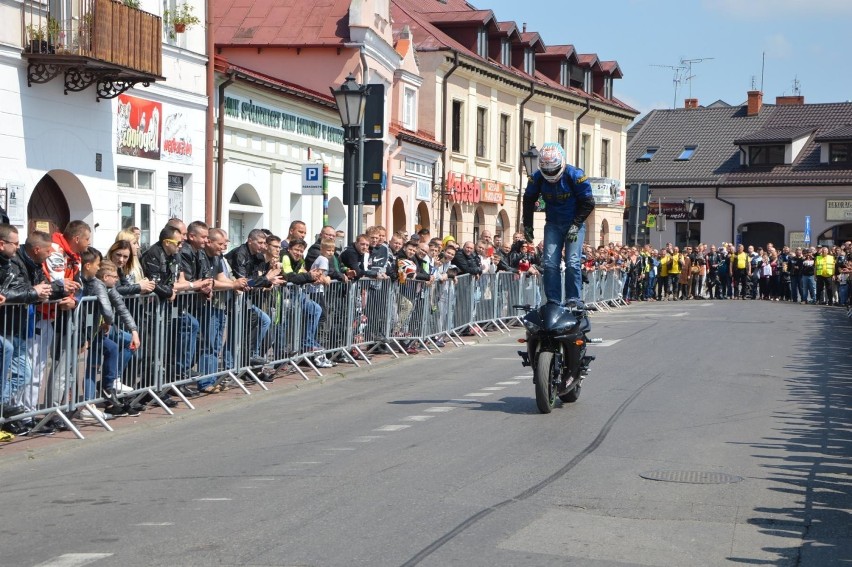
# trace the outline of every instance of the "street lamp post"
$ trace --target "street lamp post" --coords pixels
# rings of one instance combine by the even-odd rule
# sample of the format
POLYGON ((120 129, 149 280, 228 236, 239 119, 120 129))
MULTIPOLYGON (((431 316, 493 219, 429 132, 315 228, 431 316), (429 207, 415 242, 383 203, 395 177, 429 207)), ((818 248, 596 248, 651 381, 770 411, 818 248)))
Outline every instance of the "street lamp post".
MULTIPOLYGON (((532 178, 535 172, 538 171, 538 161, 539 153, 535 145, 533 143, 527 151, 521 153, 522 162, 526 171, 528 183, 532 178)), ((518 230, 520 230, 522 205, 523 193, 524 189, 519 187, 517 207, 517 212, 518 230)))
POLYGON ((691 236, 691 227, 690 222, 695 205, 695 201, 692 197, 688 197, 684 202, 687 220, 687 233, 686 246, 690 246, 691 236))
MULTIPOLYGON (((338 90, 330 89, 335 99, 345 133, 344 144, 344 153, 349 150, 350 168, 350 178, 343 181, 348 185, 349 199, 347 213, 347 236, 350 241, 355 239, 356 216, 360 216, 360 209, 363 203, 363 196, 362 167, 358 167, 353 163, 356 151, 363 140, 363 122, 367 96, 367 91, 366 87, 357 83, 354 76, 350 74, 338 90)), ((357 218, 357 228, 360 233, 361 218, 357 218)), ((359 157, 358 164, 363 163, 359 157)))

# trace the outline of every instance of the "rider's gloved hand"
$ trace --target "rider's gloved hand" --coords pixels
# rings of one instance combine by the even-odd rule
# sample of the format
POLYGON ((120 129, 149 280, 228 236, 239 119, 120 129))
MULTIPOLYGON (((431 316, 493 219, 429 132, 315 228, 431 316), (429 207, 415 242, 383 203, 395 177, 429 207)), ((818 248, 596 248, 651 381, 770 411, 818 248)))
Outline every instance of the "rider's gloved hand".
POLYGON ((533 228, 531 227, 525 227, 524 232, 524 236, 526 241, 530 243, 534 242, 534 235, 533 228))
POLYGON ((568 242, 575 242, 578 240, 578 236, 580 228, 577 224, 572 224, 567 233, 566 238, 568 242))

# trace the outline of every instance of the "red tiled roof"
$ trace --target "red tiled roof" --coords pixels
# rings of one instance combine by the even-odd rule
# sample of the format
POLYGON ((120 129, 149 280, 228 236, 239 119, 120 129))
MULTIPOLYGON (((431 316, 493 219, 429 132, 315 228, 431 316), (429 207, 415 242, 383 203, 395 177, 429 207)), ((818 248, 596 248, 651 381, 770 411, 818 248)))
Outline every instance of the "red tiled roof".
POLYGON ((552 57, 557 58, 567 58, 576 57, 574 46, 569 44, 570 45, 559 45, 547 46, 546 51, 539 57, 548 58, 552 57))
POLYGON ((492 21, 496 27, 497 23, 493 11, 489 10, 465 10, 461 11, 445 11, 421 12, 421 14, 434 24, 451 24, 455 23, 462 24, 468 24, 473 23, 486 24, 492 21))
POLYGON ((314 0, 310 2, 271 0, 217 0, 214 4, 215 36, 214 41, 218 45, 285 46, 341 46, 349 40, 348 15, 350 0, 314 0))
POLYGON ((535 46, 537 43, 536 51, 539 53, 543 53, 546 51, 546 47, 540 35, 536 32, 521 32, 521 41, 531 46, 535 46))
POLYGON ((506 21, 504 22, 498 22, 497 26, 500 32, 504 35, 508 36, 517 35, 520 39, 520 33, 519 29, 514 21, 506 21))
POLYGON ((600 63, 598 58, 596 54, 577 54, 579 64, 584 67, 593 68, 596 66, 600 69, 600 63))
POLYGON ((617 78, 622 78, 623 75, 617 62, 615 61, 600 61, 600 66, 602 71, 611 75, 617 78))
POLYGON ((225 58, 217 57, 214 61, 215 70, 224 74, 232 73, 238 78, 248 82, 254 83, 262 87, 274 90, 293 97, 310 101, 328 107, 336 108, 336 103, 330 93, 320 93, 289 82, 230 63, 225 58))

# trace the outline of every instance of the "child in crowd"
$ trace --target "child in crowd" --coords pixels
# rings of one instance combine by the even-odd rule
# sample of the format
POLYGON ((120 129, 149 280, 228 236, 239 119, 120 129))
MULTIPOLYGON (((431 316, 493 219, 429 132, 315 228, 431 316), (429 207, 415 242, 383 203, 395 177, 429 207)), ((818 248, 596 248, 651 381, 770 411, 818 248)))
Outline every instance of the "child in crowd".
POLYGON ((102 264, 100 252, 91 247, 80 255, 83 299, 95 298, 83 306, 81 337, 85 342, 80 346, 88 349, 84 386, 84 401, 94 400, 96 396, 96 380, 98 368, 101 368, 101 381, 103 396, 109 399, 107 406, 110 413, 104 413, 90 405, 81 410, 79 416, 85 420, 107 419, 115 415, 130 413, 137 409, 117 400, 117 393, 130 390, 118 381, 119 372, 123 367, 122 360, 126 360, 117 343, 108 337, 109 330, 115 319, 115 312, 119 313, 125 325, 131 332, 131 341, 126 348, 135 350, 139 345, 139 337, 135 323, 124 305, 118 292, 114 290, 118 275, 115 265, 109 262, 102 264), (112 295, 107 289, 113 289, 112 295))

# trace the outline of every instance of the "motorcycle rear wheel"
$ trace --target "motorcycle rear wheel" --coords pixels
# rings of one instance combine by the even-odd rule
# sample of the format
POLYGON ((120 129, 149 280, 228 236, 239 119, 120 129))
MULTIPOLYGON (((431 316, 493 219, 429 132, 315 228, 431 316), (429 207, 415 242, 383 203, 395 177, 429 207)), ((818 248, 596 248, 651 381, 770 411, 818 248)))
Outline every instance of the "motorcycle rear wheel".
POLYGON ((556 388, 552 381, 553 373, 556 371, 554 353, 546 351, 541 351, 538 355, 535 373, 536 377, 535 389, 536 395, 536 403, 540 413, 547 414, 551 412, 555 404, 556 398, 556 388))

